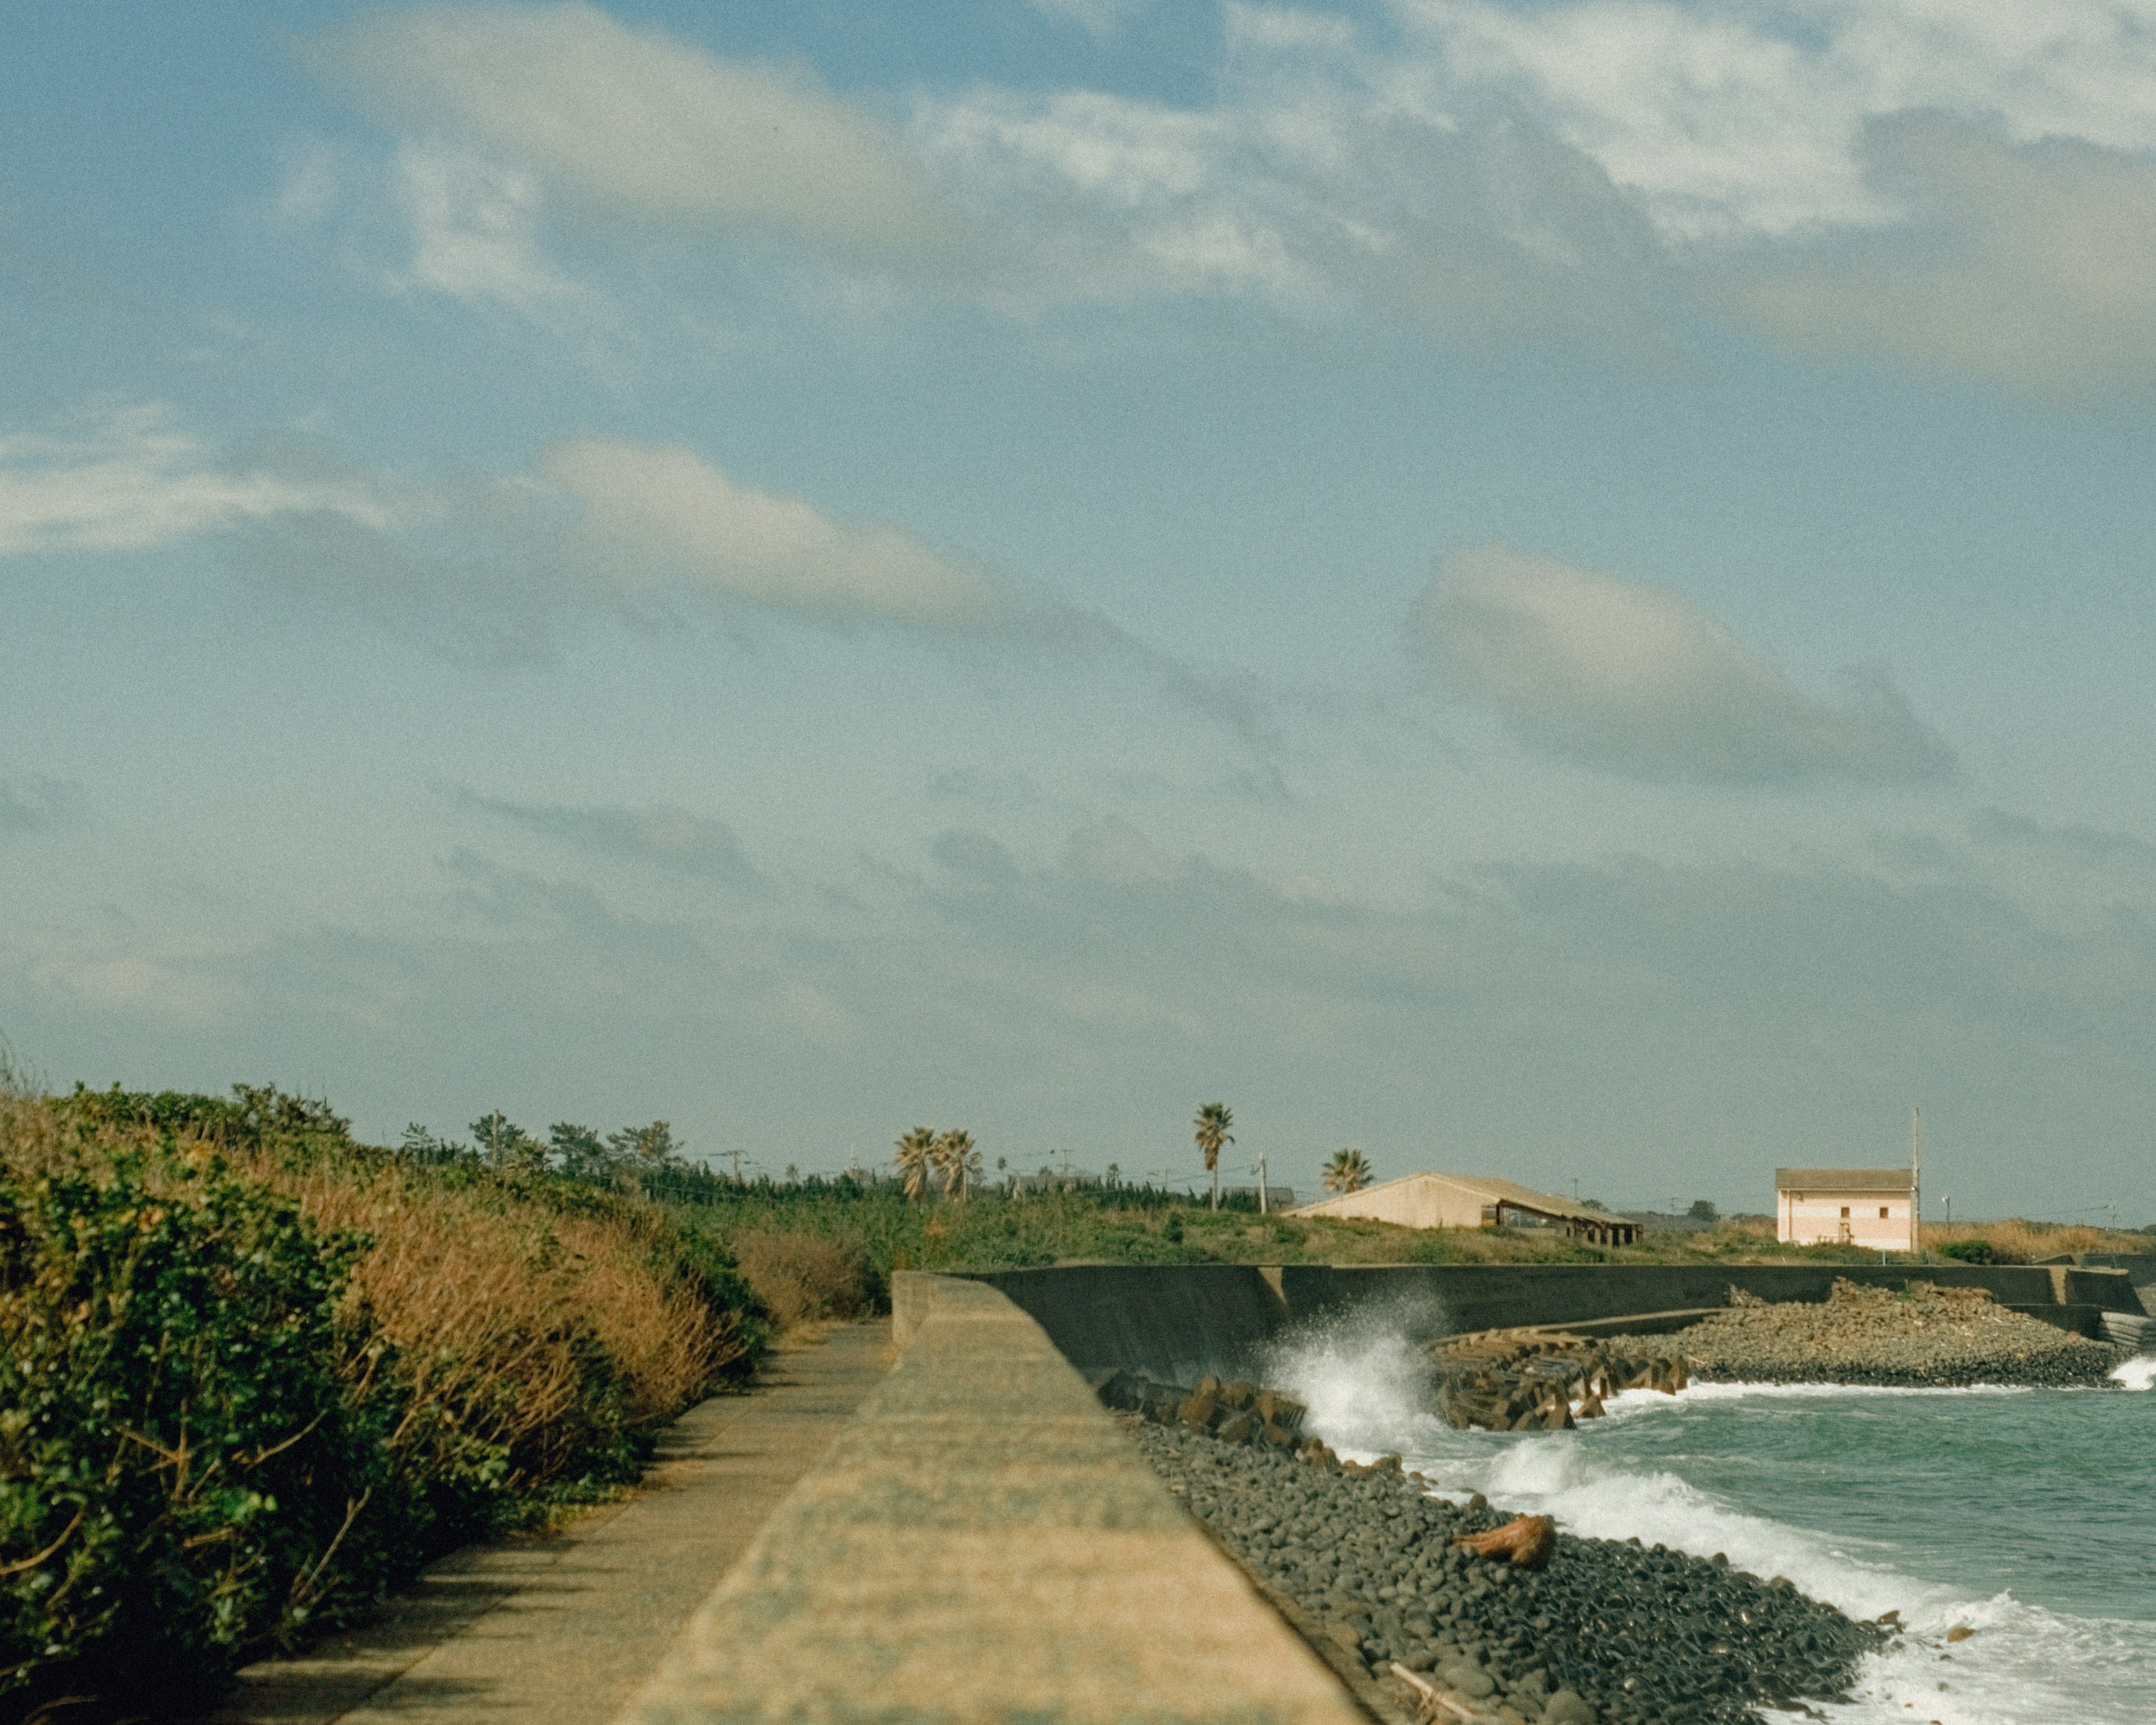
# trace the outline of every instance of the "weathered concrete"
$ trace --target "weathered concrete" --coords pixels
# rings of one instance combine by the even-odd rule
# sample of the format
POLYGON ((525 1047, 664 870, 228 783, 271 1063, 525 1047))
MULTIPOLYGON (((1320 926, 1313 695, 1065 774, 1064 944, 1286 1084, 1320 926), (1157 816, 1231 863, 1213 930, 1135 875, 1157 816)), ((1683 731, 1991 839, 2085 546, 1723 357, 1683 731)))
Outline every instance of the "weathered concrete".
POLYGON ((1695 1265, 1545 1265, 1073 1266, 983 1273, 978 1278, 998 1286, 1041 1324, 1073 1365, 1094 1373, 1122 1367, 1187 1382, 1200 1372, 1245 1369, 1282 1327, 1360 1312, 1384 1312, 1417 1342, 1469 1331, 1534 1325, 1569 1325, 1723 1307, 1732 1285, 1769 1301, 1825 1301, 1836 1278, 1896 1287, 1912 1280, 1987 1289, 1995 1299, 2087 1335, 2097 1332, 2102 1311, 2143 1311, 2125 1271, 2073 1267, 1810 1264, 1743 1266, 1706 1262, 1695 1265))
POLYGON ((660 1675, 621 1715, 621 1725, 826 1725, 932 1721, 937 1725, 1110 1725, 1110 1722, 1295 1722, 1295 1725, 1355 1725, 1354 1702, 1183 1512, 1038 1325, 994 1289, 969 1281, 901 1274, 894 1294, 906 1350, 819 1466, 795 1486, 670 1656, 660 1675))
POLYGON ((882 1323, 836 1327, 823 1344, 780 1355, 751 1394, 709 1399, 670 1427, 638 1497, 578 1521, 560 1536, 473 1547, 439 1562, 371 1624, 318 1645, 302 1658, 264 1661, 248 1668, 214 1725, 372 1725, 512 1721, 517 1725, 603 1725, 649 1675, 689 1619, 747 1546, 773 1503, 819 1460, 886 1370, 889 1328, 882 1323))

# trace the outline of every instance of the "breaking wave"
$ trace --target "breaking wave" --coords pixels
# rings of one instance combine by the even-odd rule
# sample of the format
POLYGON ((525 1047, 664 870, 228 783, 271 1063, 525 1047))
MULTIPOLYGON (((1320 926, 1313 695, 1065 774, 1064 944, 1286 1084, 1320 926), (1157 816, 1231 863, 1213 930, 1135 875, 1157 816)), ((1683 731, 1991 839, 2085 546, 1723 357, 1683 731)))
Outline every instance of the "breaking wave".
MULTIPOLYGON (((1675 1396, 1633 1390, 1611 1399, 1608 1417, 1567 1433, 1492 1434, 1453 1430, 1428 1411, 1430 1367, 1403 1326, 1363 1322, 1286 1342, 1268 1363, 1267 1379, 1309 1403, 1308 1427, 1342 1454, 1363 1460, 1393 1452, 1450 1498, 1480 1491, 1501 1507, 1552 1515, 1570 1532, 1715 1554, 1763 1576, 1784 1575, 1806 1593, 1864 1619, 1897 1610, 1909 1633, 1865 1664, 1854 1701, 1822 1710, 1849 1725, 1912 1719, 1947 1725, 2146 1725, 2156 1711, 2156 1408, 2136 1396, 1991 1386, 1949 1389, 1702 1384, 1675 1396)), ((2156 1379, 2156 1356, 2130 1361, 2112 1374, 2125 1389, 2146 1391, 2156 1379)))

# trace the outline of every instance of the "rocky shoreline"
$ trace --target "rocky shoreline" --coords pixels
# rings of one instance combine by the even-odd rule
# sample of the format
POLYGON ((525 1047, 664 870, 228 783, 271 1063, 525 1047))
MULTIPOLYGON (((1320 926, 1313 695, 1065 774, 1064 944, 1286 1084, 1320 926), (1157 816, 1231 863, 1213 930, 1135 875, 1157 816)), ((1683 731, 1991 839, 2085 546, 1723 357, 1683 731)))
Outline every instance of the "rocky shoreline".
POLYGON ((1263 1438, 1224 1441, 1203 1426, 1132 1410, 1122 1414, 1143 1453, 1174 1491, 1331 1661, 1394 1714, 1497 1725, 1737 1725, 1756 1718, 1755 1708, 1844 1698, 1858 1661, 1898 1630, 1857 1621, 1805 1597, 1780 1577, 1763 1580, 1727 1564, 1630 1542, 1585 1539, 1517 1522, 1477 1497, 1460 1507, 1435 1497, 1393 1457, 1368 1469, 1340 1462, 1312 1440, 1291 1448, 1263 1438), (1491 1557, 1461 1542, 1504 1528, 1491 1557))
POLYGON ((1431 1410, 1453 1425, 1502 1431, 1566 1429, 1602 1414, 1609 1397, 1632 1389, 1679 1393, 1690 1381, 1932 1388, 1981 1385, 2054 1388, 2102 1386, 2132 1348, 2078 1336, 1993 1301, 1986 1291, 1915 1281, 1898 1290, 1837 1281, 1827 1301, 1767 1303, 1732 1286, 1727 1307, 1704 1315, 1674 1335, 1615 1335, 1595 1339, 1540 1327, 1445 1337, 1430 1344, 1431 1410))
MULTIPOLYGON (((1856 1622, 1777 1577, 1763 1579, 1712 1558, 1563 1533, 1544 1517, 1512 1517, 1477 1497, 1460 1506, 1437 1497, 1394 1456, 1370 1467, 1343 1461, 1301 1428, 1305 1409, 1285 1394, 1210 1378, 1188 1390, 1118 1373, 1100 1387, 1158 1472, 1281 1611, 1381 1717, 1514 1725, 1738 1725, 1768 1707, 1809 1712, 1808 1702, 1845 1700, 1860 1660, 1903 1631, 1892 1614, 1877 1624, 1856 1622)), ((1936 1387, 1979 1384, 2059 1387, 2099 1384, 2130 1350, 2071 1335, 1971 1291, 1917 1282, 1899 1291, 1841 1282, 1825 1304, 1765 1304, 1732 1287, 1730 1304, 1673 1336, 1587 1337, 1532 1329, 1449 1337, 1431 1346, 1432 1409, 1454 1426, 1510 1431, 1556 1430, 1599 1415, 1608 1396, 1643 1388, 1676 1394, 1691 1380, 1936 1387)))

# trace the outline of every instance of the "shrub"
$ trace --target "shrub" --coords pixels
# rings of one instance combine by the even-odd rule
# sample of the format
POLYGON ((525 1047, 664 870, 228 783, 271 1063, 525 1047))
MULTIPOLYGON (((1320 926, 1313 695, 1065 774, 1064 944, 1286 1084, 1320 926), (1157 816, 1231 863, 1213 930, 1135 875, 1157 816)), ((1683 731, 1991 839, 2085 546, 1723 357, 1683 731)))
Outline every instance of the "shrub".
POLYGON ((886 1299, 883 1286, 864 1248, 857 1241, 797 1231, 751 1230, 735 1235, 731 1244, 742 1277, 772 1317, 784 1327, 825 1320, 850 1320, 870 1316, 886 1299))
POLYGON ((385 1542, 399 1522, 388 1442, 398 1408, 379 1369, 384 1354, 363 1323, 340 1322, 340 1299, 362 1239, 316 1230, 290 1201, 240 1179, 213 1157, 167 1163, 124 1153, 102 1181, 80 1173, 0 1181, 0 1692, 41 1692, 88 1670, 186 1680, 220 1672, 245 1645, 298 1628, 381 1580, 385 1542))

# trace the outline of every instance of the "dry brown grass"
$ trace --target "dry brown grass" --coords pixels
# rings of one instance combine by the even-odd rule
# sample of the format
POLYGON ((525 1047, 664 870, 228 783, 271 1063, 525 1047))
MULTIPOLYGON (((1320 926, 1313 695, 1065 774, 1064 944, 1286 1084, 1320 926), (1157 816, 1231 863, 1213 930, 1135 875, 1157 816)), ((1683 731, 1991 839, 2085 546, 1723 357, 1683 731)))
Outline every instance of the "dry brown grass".
MULTIPOLYGON (((289 1161, 259 1150, 225 1153, 237 1170, 293 1198, 316 1224, 369 1235, 346 1296, 393 1347, 411 1398, 401 1441, 501 1443, 513 1456, 511 1487, 546 1484, 589 1443, 598 1420, 622 1417, 636 1428, 661 1421, 707 1392, 747 1346, 736 1320, 663 1267, 661 1214, 630 1199, 606 1201, 602 1214, 569 1214, 489 1179, 461 1187, 376 1153, 289 1161), (617 1404, 618 1417, 593 1402, 595 1383, 617 1404)), ((0 1165, 30 1178, 70 1168, 96 1172, 124 1149, 158 1142, 152 1130, 104 1124, 85 1136, 45 1100, 0 1091, 0 1165)), ((182 1142, 178 1149, 207 1155, 222 1146, 182 1142)))
POLYGON ((645 1234, 657 1223, 632 1215, 600 1219, 563 1215, 490 1184, 458 1190, 394 1167, 316 1165, 295 1173, 264 1155, 253 1158, 253 1173, 297 1199, 311 1218, 324 1226, 365 1231, 374 1241, 355 1270, 350 1298, 364 1303, 398 1351, 418 1409, 453 1409, 464 1431, 507 1445, 532 1479, 548 1479, 583 1440, 578 1418, 593 1368, 588 1350, 595 1342, 613 1368, 631 1425, 660 1421, 704 1393, 744 1346, 732 1320, 659 1273, 645 1234))
POLYGON ((829 1321, 847 1321, 867 1317, 875 1309, 876 1278, 866 1251, 857 1243, 804 1232, 761 1230, 743 1231, 729 1242, 742 1276, 775 1320, 788 1330, 829 1321))
POLYGON ((2015 1219, 1994 1222, 1924 1225, 1922 1235, 1924 1248, 1935 1252, 1953 1242, 1984 1241, 2008 1259, 2030 1263, 2056 1255, 2087 1252, 2140 1254, 2156 1252, 2156 1238, 2139 1234, 2117 1232, 2086 1225, 2051 1224, 2015 1219))

